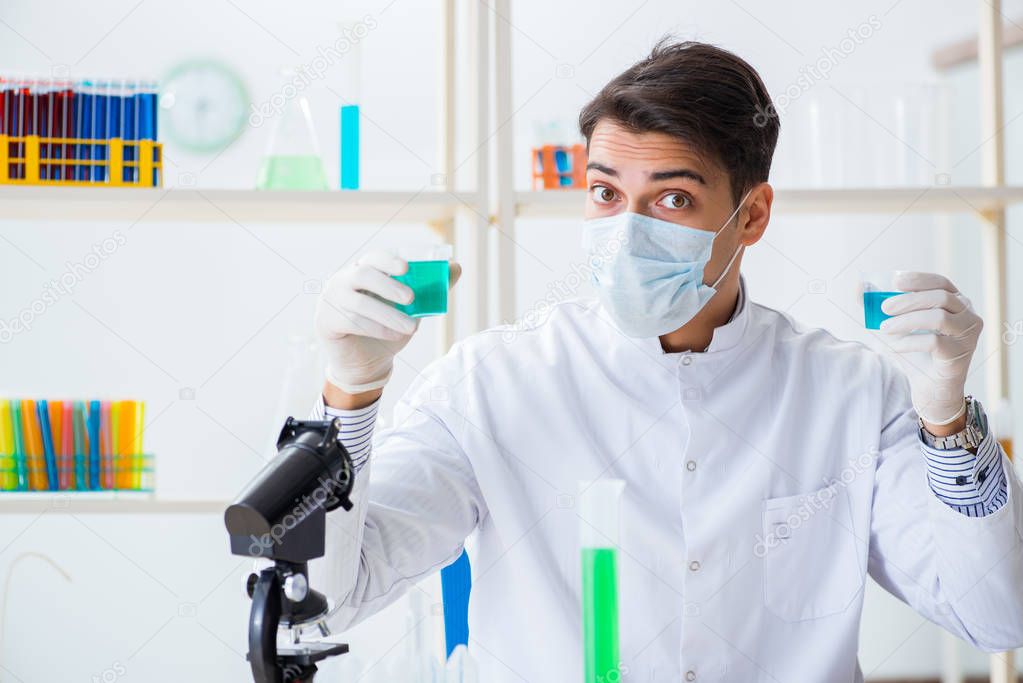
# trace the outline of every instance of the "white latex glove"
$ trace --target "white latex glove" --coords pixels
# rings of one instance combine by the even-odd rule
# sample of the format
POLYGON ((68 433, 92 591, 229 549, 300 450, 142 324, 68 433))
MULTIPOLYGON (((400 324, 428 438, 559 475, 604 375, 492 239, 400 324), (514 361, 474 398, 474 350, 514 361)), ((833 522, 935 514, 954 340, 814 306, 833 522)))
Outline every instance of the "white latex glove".
POLYGON ((887 335, 888 345, 895 351, 909 379, 914 407, 920 418, 930 424, 943 425, 955 422, 965 411, 965 384, 971 360, 983 328, 983 320, 973 311, 970 301, 946 278, 938 274, 900 271, 895 274, 893 286, 906 293, 889 298, 882 303, 882 312, 892 316, 881 324, 881 331, 887 335))
MULTIPOLYGON (((396 309, 390 302, 408 305, 413 299, 413 290, 389 275, 402 275, 408 271, 407 261, 387 251, 374 251, 365 254, 333 275, 327 282, 317 302, 315 317, 316 334, 327 355, 327 381, 349 394, 360 393, 383 387, 390 377, 395 355, 407 344, 418 327, 418 320, 396 309)), ((451 263, 451 285, 457 280, 461 270, 457 263, 451 263)))

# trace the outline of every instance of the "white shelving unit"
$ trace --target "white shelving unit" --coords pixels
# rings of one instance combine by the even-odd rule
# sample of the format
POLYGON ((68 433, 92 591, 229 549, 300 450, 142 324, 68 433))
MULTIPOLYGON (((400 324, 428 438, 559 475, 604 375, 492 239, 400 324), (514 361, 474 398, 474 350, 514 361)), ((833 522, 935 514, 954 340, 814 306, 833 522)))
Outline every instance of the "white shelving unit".
POLYGON ((0 497, 0 514, 75 514, 165 514, 223 515, 229 501, 209 500, 161 500, 150 493, 136 492, 75 492, 63 494, 39 492, 13 493, 5 492, 0 497))
POLYGON ((9 220, 26 219, 38 220, 184 222, 218 223, 225 222, 254 223, 379 223, 390 222, 440 225, 454 220, 456 213, 478 205, 478 197, 474 194, 431 190, 382 192, 215 190, 104 188, 39 186, 35 187, 0 186, 0 215, 9 220))

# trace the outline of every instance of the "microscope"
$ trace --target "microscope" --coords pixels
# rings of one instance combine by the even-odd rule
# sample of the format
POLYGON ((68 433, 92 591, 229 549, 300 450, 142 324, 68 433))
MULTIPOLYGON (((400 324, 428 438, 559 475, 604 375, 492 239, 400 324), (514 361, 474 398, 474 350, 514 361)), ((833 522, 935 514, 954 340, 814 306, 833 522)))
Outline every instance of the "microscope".
POLYGON ((255 683, 309 683, 317 671, 316 662, 348 652, 347 644, 301 641, 307 630, 322 636, 330 635, 325 622, 330 610, 326 597, 309 586, 308 562, 325 554, 326 514, 340 507, 347 511, 353 507, 349 497, 355 480, 350 456, 338 440, 341 421, 301 421, 288 417, 277 442, 278 455, 263 468, 224 513, 232 554, 273 561, 273 565, 249 576, 245 587, 252 601, 248 629, 248 658, 255 683), (288 645, 278 646, 278 631, 286 637, 288 645))

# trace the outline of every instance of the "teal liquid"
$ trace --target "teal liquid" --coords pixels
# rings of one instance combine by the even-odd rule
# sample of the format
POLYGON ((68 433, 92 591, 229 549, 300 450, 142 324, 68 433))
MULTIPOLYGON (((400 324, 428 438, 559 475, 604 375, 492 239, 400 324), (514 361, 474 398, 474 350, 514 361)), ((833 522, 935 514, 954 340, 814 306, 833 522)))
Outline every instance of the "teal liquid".
POLYGON ((412 317, 420 317, 444 314, 448 311, 449 260, 434 260, 432 261, 409 261, 407 274, 392 277, 410 287, 414 293, 414 300, 406 305, 395 304, 396 308, 412 317))
POLYGON ((609 548, 585 548, 581 549, 584 659, 584 683, 608 683, 620 680, 619 663, 619 625, 616 559, 616 550, 609 548))
POLYGON ((881 305, 883 301, 897 295, 902 294, 902 292, 881 291, 863 292, 864 317, 866 329, 879 330, 881 323, 888 318, 892 317, 882 312, 881 305))
POLYGON ((265 158, 257 179, 257 189, 264 190, 327 190, 327 183, 320 158, 316 155, 274 155, 265 158))
POLYGON ((340 108, 340 189, 359 190, 360 183, 359 170, 360 145, 359 118, 359 105, 345 105, 340 108))

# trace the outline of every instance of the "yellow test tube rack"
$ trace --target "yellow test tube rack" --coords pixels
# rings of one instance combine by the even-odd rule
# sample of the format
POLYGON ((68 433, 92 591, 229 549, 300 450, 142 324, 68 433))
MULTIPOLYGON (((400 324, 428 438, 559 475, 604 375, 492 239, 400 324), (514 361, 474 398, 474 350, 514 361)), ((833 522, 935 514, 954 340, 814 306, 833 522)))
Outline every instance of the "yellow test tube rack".
POLYGON ((0 184, 129 187, 162 187, 162 144, 151 140, 93 139, 0 135, 0 184), (53 156, 54 151, 64 152, 70 148, 76 150, 89 150, 91 158, 62 158, 53 156), (72 171, 77 167, 91 169, 87 176, 102 176, 104 180, 85 180, 72 177, 80 175, 72 171), (136 180, 124 181, 124 170, 137 168, 139 172, 128 174, 136 180), (125 149, 135 150, 129 159, 125 158, 125 149), (12 149, 21 150, 21 156, 12 156, 12 149))

